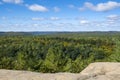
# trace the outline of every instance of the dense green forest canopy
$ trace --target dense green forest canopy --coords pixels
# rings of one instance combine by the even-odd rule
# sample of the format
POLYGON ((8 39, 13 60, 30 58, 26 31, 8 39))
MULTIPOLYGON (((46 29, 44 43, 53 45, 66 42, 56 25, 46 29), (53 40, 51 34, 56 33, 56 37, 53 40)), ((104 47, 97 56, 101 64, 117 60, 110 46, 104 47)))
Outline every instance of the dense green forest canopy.
POLYGON ((53 72, 51 73, 58 72, 79 72, 82 70, 91 63, 94 62, 101 62, 106 61, 115 62, 119 62, 120 60, 120 32, 76 32, 70 33, 64 32, 60 33, 54 33, 50 34, 48 33, 44 33, 44 35, 40 35, 37 33, 24 33, 20 32, 22 33, 0 33, 0 68, 3 69, 9 69, 22 70, 26 70, 42 72, 53 72))

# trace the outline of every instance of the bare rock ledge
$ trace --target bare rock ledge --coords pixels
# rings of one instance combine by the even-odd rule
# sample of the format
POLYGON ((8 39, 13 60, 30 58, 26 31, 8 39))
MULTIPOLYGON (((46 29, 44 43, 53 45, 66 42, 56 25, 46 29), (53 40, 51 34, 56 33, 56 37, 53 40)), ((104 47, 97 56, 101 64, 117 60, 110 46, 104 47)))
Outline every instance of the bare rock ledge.
POLYGON ((40 73, 27 71, 23 71, 7 70, 1 69, 0 72, 0 80, 120 80, 120 63, 103 62, 98 62, 96 63, 92 63, 85 69, 80 73, 77 74, 73 73, 53 73, 55 74, 47 73, 40 73))

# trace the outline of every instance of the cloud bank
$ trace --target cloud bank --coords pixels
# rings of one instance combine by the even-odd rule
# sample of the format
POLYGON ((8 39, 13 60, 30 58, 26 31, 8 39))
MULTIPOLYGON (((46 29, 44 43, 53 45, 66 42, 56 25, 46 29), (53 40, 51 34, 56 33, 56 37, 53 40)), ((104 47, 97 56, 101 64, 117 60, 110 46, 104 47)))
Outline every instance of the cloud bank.
POLYGON ((23 0, 2 0, 3 2, 8 3, 20 4, 23 3, 23 0))
POLYGON ((85 2, 83 7, 79 9, 90 9, 90 10, 102 12, 103 11, 107 11, 120 7, 120 3, 112 1, 109 1, 105 3, 100 3, 96 5, 93 4, 89 2, 85 2))
POLYGON ((32 4, 34 5, 27 6, 29 10, 39 12, 47 12, 49 10, 47 8, 41 5, 36 4, 32 4))

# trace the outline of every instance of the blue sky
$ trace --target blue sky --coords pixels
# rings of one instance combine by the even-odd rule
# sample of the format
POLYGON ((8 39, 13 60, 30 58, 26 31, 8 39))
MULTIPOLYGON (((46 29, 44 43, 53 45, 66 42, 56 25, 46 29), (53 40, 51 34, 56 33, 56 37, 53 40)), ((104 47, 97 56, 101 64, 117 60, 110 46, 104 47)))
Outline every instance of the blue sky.
POLYGON ((120 1, 118 0, 0 0, 0 31, 120 31, 120 1))

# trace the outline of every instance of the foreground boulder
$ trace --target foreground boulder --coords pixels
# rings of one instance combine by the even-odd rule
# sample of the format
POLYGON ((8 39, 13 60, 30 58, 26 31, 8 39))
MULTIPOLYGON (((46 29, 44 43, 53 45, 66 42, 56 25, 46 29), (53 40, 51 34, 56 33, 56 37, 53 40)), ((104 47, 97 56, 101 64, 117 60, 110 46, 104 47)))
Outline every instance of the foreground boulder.
POLYGON ((89 76, 89 78, 85 80, 120 80, 120 63, 116 63, 104 62, 97 62, 99 63, 94 63, 90 64, 87 68, 83 70, 80 74, 86 76, 84 75, 89 76))
POLYGON ((93 63, 91 64, 85 69, 80 73, 76 74, 72 73, 53 73, 55 74, 47 73, 41 73, 26 71, 22 71, 6 70, 0 70, 0 80, 120 80, 120 63, 115 63, 103 62, 105 63, 99 62, 101 63, 93 63))

